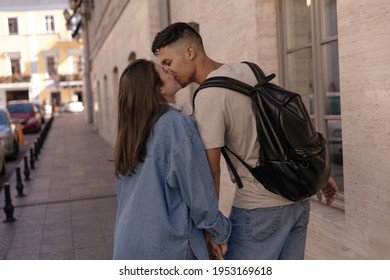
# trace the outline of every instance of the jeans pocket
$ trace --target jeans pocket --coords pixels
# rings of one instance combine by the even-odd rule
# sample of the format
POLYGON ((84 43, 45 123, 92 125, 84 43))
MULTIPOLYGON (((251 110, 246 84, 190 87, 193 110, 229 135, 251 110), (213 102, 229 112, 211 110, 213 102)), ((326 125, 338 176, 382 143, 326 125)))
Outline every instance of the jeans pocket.
POLYGON ((274 233, 279 229, 281 223, 283 212, 283 207, 273 207, 269 208, 247 210, 245 219, 246 233, 248 238, 259 241, 265 241, 274 233))

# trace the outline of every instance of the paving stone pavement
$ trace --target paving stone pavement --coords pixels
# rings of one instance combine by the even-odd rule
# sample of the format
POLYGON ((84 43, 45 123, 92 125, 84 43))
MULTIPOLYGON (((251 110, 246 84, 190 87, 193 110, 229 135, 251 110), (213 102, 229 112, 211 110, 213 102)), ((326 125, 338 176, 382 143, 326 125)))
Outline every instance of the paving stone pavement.
MULTIPOLYGON (((13 217, 18 221, 11 223, 3 223, 6 217, 3 207, 5 206, 4 189, 0 192, 0 260, 105 260, 112 259, 114 225, 117 207, 113 168, 113 164, 109 160, 112 155, 112 147, 87 123, 83 114, 76 115, 64 113, 54 118, 53 123, 33 169, 30 173, 31 180, 25 182, 23 173, 24 169, 24 162, 20 162, 25 197, 17 197, 16 182, 16 174, 12 175, 9 180, 12 202, 14 209, 13 217)), ((229 213, 234 187, 230 181, 223 159, 221 163, 222 168, 220 206, 222 212, 227 216, 229 213)))
MULTIPOLYGON (((12 175, 9 180, 12 202, 14 209, 13 217, 18 220, 12 223, 3 223, 6 217, 3 207, 5 206, 4 189, 0 192, 0 259, 11 260, 78 260, 91 259, 104 260, 112 258, 114 224, 117 206, 112 162, 108 161, 112 155, 112 147, 87 123, 83 114, 64 114, 54 117, 53 123, 33 169, 30 173, 31 180, 25 181, 22 175, 24 197, 17 197, 16 182, 16 174, 12 175)), ((24 166, 21 161, 20 166, 23 174, 24 166)))

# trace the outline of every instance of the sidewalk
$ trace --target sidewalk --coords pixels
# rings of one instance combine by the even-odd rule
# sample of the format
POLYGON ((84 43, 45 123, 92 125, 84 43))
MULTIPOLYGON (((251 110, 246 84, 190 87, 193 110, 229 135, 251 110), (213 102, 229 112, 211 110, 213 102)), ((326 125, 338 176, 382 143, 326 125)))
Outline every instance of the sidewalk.
MULTIPOLYGON (((112 148, 85 120, 83 115, 64 114, 55 118, 35 165, 35 169, 31 170, 30 181, 25 181, 23 173, 24 165, 20 162, 25 197, 16 197, 16 174, 12 175, 9 181, 14 212, 13 216, 18 221, 11 223, 2 223, 6 218, 3 208, 5 204, 4 189, 0 194, 0 259, 19 260, 51 260, 74 260, 90 259, 106 260, 112 258, 114 226, 117 206, 112 162, 107 161, 112 154, 112 148)), ((222 166, 220 208, 225 215, 229 214, 231 201, 234 188, 228 176, 226 166, 222 160, 222 166)))
POLYGON ((25 181, 23 175, 24 165, 20 164, 25 197, 16 197, 16 178, 15 174, 9 179, 14 215, 17 221, 12 223, 3 223, 6 217, 3 210, 4 204, 4 188, 0 195, 0 259, 20 260, 57 259, 112 259, 112 254, 114 225, 117 207, 112 163, 106 160, 111 157, 112 147, 98 135, 85 120, 83 115, 76 115, 64 114, 55 118, 35 165, 35 169, 31 170, 30 181, 25 181))

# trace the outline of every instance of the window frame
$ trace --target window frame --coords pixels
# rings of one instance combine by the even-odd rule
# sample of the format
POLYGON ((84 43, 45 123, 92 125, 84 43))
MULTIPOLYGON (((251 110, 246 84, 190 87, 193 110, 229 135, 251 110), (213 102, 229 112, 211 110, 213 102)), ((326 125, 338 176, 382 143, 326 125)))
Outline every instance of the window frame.
POLYGON ((53 77, 58 75, 58 60, 57 56, 53 55, 49 55, 45 57, 46 63, 46 72, 49 77, 53 77), (55 73, 51 73, 51 68, 49 64, 49 59, 53 59, 53 69, 55 73))
POLYGON ((44 26, 44 32, 49 34, 56 33, 55 14, 46 14, 43 16, 44 26), (52 22, 48 22, 48 17, 52 17, 52 22), (53 27, 52 30, 50 30, 48 29, 49 25, 49 23, 51 23, 50 26, 53 27))
POLYGON ((13 76, 20 75, 22 74, 21 63, 21 59, 19 58, 10 58, 11 71, 11 75, 13 76), (20 71, 15 71, 15 72, 13 71, 15 62, 17 62, 17 66, 16 68, 20 71))
MULTIPOLYGON (((317 131, 322 133, 327 136, 327 122, 336 120, 341 122, 341 117, 342 113, 340 108, 340 115, 327 115, 325 105, 326 99, 326 95, 324 91, 325 85, 325 73, 326 69, 323 63, 323 46, 333 42, 339 43, 339 34, 325 37, 327 35, 321 31, 325 21, 323 14, 323 7, 322 0, 311 0, 309 8, 310 10, 310 22, 311 42, 309 42, 288 48, 287 39, 288 41, 288 29, 286 28, 287 20, 287 11, 286 2, 291 0, 279 0, 277 5, 278 13, 278 29, 279 31, 278 38, 281 47, 279 51, 280 61, 280 81, 282 85, 288 88, 288 74, 289 68, 288 55, 298 51, 311 48, 312 56, 312 60, 311 64, 313 76, 313 90, 312 88, 314 102, 313 103, 313 110, 310 116, 317 131)), ((334 205, 339 208, 344 208, 344 194, 341 192, 336 203, 334 205)), ((340 166, 344 171, 344 165, 340 166)), ((308 103, 306 106, 310 106, 308 103)))
POLYGON ((8 35, 17 35, 21 34, 19 32, 19 20, 18 16, 8 16, 7 19, 7 31, 8 35), (15 19, 16 21, 16 32, 11 32, 10 27, 10 21, 11 19, 15 19))

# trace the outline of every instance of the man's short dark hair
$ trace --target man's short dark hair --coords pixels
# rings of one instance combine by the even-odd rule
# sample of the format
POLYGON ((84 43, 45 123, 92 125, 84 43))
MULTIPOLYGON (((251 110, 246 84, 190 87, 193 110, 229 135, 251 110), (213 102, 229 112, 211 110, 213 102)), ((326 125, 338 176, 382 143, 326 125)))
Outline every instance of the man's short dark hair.
POLYGON ((154 39, 151 50, 157 57, 158 55, 159 49, 168 45, 182 38, 188 38, 192 39, 198 43, 203 47, 202 39, 198 32, 192 27, 188 23, 178 22, 173 24, 172 24, 167 27, 158 33, 157 34, 154 39))

